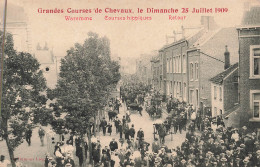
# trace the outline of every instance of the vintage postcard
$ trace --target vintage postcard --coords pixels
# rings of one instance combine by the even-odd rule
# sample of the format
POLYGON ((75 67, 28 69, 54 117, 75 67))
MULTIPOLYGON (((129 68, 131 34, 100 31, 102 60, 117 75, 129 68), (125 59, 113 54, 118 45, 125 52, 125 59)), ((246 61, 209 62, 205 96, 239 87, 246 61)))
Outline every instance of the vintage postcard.
POLYGON ((1 78, 0 101, 0 167, 27 167, 83 167, 87 166, 122 167, 134 166, 139 167, 202 167, 206 166, 249 167, 260 167, 260 161, 260 0, 79 0, 1 0, 0 7, 1 78))

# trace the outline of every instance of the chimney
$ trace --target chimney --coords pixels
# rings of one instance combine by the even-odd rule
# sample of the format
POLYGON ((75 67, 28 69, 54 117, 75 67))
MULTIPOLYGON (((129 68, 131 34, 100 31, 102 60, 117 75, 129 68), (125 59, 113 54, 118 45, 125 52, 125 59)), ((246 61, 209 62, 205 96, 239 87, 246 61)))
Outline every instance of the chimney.
POLYGON ((213 16, 201 16, 201 24, 205 29, 209 31, 210 30, 214 30, 218 28, 218 26, 215 21, 213 16))
POLYGON ((225 70, 230 67, 230 52, 228 51, 228 47, 226 44, 225 49, 224 55, 225 57, 225 63, 224 68, 225 70))

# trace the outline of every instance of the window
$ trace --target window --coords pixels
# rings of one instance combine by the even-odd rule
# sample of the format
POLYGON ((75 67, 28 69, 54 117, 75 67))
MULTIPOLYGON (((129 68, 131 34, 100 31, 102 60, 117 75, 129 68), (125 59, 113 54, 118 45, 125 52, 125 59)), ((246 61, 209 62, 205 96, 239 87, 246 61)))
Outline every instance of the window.
POLYGON ((193 104, 193 94, 194 90, 190 90, 190 98, 189 103, 192 104, 193 104))
POLYGON ((194 71, 193 67, 193 63, 190 63, 190 80, 193 80, 193 76, 194 74, 193 69, 194 71))
POLYGON ((170 57, 169 61, 170 59, 169 64, 169 73, 172 73, 172 59, 170 57))
POLYGON ((179 95, 179 82, 177 82, 176 89, 176 97, 180 96, 179 95))
POLYGON ((195 79, 196 81, 199 77, 199 67, 198 63, 195 63, 195 79))
POLYGON ((222 87, 220 85, 219 90, 219 98, 221 102, 222 100, 222 87))
POLYGON ((186 83, 183 83, 183 100, 186 101, 186 83))
POLYGON ((250 65, 251 69, 250 70, 250 76, 254 78, 260 78, 260 45, 252 45, 254 46, 250 46, 250 60, 251 58, 250 65))
POLYGON ((167 59, 167 70, 166 70, 168 74, 169 72, 169 59, 167 59))
POLYGON ((214 99, 218 98, 217 97, 217 88, 218 87, 214 86, 214 99))
POLYGON ((174 59, 172 57, 171 59, 171 73, 175 72, 174 71, 174 67, 173 63, 174 59))
POLYGON ((181 56, 178 56, 178 58, 179 62, 178 60, 179 65, 179 69, 178 70, 180 74, 181 72, 182 65, 181 60, 181 56))
POLYGON ((172 73, 174 73, 174 59, 172 57, 171 61, 172 59, 171 63, 172 69, 172 73))
POLYGON ((175 61, 176 61, 174 56, 173 61, 173 71, 175 74, 176 70, 176 65, 175 61))
POLYGON ((179 64, 178 55, 176 58, 176 73, 180 72, 178 71, 179 69, 179 64))
POLYGON ((170 84, 168 80, 167 83, 167 95, 170 95, 170 84))
POLYGON ((169 60, 169 73, 171 73, 171 57, 169 60))
POLYGON ((260 91, 256 92, 258 93, 252 93, 252 104, 253 108, 252 106, 253 112, 253 117, 256 118, 260 118, 260 110, 259 106, 260 102, 260 91))
POLYGON ((186 73, 186 67, 187 69, 186 64, 186 57, 187 56, 183 55, 183 64, 182 62, 183 66, 183 70, 182 68, 183 73, 186 73))
POLYGON ((196 91, 196 105, 199 106, 199 92, 197 88, 196 91))
POLYGON ((171 80, 170 82, 170 93, 174 92, 173 91, 173 84, 171 80))

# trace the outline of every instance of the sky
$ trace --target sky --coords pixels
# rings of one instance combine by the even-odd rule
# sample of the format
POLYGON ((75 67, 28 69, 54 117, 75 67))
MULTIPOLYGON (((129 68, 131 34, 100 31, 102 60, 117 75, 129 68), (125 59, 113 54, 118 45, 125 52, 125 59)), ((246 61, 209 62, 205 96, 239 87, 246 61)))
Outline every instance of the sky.
MULTIPOLYGON (((8 0, 8 3, 22 6, 27 17, 32 44, 32 49, 36 48, 37 42, 43 45, 46 41, 51 49, 52 47, 55 56, 65 56, 68 49, 76 43, 83 43, 86 38, 89 31, 95 32, 102 36, 106 36, 110 39, 111 45, 111 53, 114 58, 121 57, 121 64, 124 68, 126 72, 131 73, 135 72, 135 61, 142 54, 148 54, 163 47, 166 43, 165 35, 172 35, 174 30, 180 30, 181 26, 187 27, 200 25, 200 16, 205 15, 214 16, 216 22, 222 27, 230 27, 239 25, 241 21, 244 8, 244 2, 260 2, 258 0, 185 0, 8 0), (137 13, 137 8, 145 9, 150 8, 165 9, 172 8, 181 10, 181 8, 188 8, 191 10, 194 8, 216 8, 228 8, 228 12, 224 13, 205 14, 191 13, 163 14, 137 13), (151 21, 109 21, 104 19, 105 16, 119 17, 134 16, 152 17, 151 21), (102 9, 108 8, 117 9, 133 9, 134 14, 114 14, 102 12, 98 14, 93 12, 94 7, 102 9), (67 8, 80 9, 91 9, 93 13, 87 14, 67 14, 67 8), (45 9, 63 9, 66 13, 60 14, 56 14, 38 13, 38 8, 45 9), (66 21, 64 16, 81 17, 92 17, 92 20, 86 21, 66 21), (169 20, 169 15, 178 16, 186 16, 186 20, 169 20)), ((0 3, 0 16, 3 17, 3 0, 0 3)), ((10 9, 7 13, 16 13, 10 9)), ((15 15, 19 18, 19 13, 15 15)))

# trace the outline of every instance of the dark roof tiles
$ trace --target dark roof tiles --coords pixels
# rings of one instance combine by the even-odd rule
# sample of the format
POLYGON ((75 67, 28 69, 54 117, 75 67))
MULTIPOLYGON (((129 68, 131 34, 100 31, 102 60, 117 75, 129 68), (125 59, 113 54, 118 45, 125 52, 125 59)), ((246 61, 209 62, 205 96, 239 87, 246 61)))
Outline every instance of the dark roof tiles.
POLYGON ((209 80, 212 82, 216 84, 222 84, 223 81, 225 77, 229 75, 231 72, 237 68, 238 68, 238 63, 236 63, 234 64, 228 68, 224 71, 218 74, 209 80))

